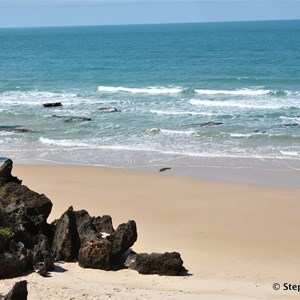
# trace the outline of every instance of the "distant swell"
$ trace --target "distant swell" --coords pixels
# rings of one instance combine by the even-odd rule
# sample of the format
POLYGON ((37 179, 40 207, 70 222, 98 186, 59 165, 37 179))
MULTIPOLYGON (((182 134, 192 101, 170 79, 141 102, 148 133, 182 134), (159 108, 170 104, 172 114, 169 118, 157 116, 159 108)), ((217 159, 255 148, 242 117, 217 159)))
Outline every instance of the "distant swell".
POLYGON ((235 101, 220 101, 208 100, 204 100, 190 99, 190 104, 199 106, 216 107, 233 107, 247 109, 278 109, 283 108, 286 106, 276 104, 262 103, 261 104, 257 103, 247 103, 235 101))
POLYGON ((136 94, 140 93, 149 94, 175 94, 180 93, 184 90, 183 89, 178 87, 154 87, 136 88, 120 87, 102 86, 98 86, 98 91, 103 92, 111 93, 124 92, 136 94))
POLYGON ((230 90, 219 90, 201 89, 197 89, 194 91, 198 94, 205 95, 224 95, 243 96, 253 96, 266 95, 271 93, 271 90, 257 89, 250 89, 230 90))

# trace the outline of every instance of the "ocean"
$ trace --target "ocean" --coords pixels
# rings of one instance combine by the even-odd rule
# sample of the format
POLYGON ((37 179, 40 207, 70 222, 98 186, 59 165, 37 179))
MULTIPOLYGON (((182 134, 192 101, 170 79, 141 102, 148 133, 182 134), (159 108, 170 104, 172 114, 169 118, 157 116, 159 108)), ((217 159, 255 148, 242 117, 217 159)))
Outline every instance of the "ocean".
POLYGON ((111 26, 28 28, 0 29, 0 157, 7 157, 19 162, 44 162, 64 164, 81 164, 119 167, 164 166, 224 165, 241 166, 254 163, 269 166, 287 163, 292 167, 300 164, 300 21, 277 21, 111 26), (61 102, 63 106, 46 108, 42 104, 51 102, 61 102), (114 109, 118 112, 105 112, 102 108, 114 109), (83 117, 91 120, 82 120, 77 117, 83 117))

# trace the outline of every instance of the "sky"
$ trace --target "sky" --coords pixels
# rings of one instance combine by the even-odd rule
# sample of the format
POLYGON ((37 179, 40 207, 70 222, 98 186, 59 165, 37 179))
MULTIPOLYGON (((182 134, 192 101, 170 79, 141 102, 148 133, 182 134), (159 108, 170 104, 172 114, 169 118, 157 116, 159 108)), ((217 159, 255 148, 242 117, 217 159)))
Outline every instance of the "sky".
POLYGON ((263 20, 296 19, 300 19, 300 0, 0 0, 0 27, 26 27, 59 26, 98 25, 131 24, 176 23, 234 21, 263 20))

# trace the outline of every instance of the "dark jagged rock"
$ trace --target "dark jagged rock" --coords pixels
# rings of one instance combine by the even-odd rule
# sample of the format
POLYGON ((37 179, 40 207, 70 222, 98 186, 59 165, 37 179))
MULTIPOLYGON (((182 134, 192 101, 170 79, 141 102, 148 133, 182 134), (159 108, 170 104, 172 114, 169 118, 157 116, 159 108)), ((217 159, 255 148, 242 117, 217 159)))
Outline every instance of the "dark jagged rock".
POLYGON ((53 226, 54 224, 55 229, 53 242, 52 246, 52 250, 56 259, 65 261, 69 262, 77 259, 78 253, 80 246, 79 237, 76 225, 75 217, 73 207, 70 207, 61 217, 59 220, 54 221, 53 226))
POLYGON ((110 113, 119 112, 121 111, 114 107, 102 107, 104 108, 100 108, 99 110, 104 113, 110 113))
POLYGON ((0 168, 0 227, 2 227, 2 232, 0 238, 1 249, 0 260, 0 278, 7 278, 19 276, 26 271, 33 269, 33 261, 41 260, 46 262, 49 269, 53 268, 54 260, 48 243, 52 241, 52 231, 50 225, 46 222, 51 211, 52 205, 51 201, 45 196, 32 191, 24 185, 21 185, 21 180, 11 175, 13 163, 8 158, 0 168))
POLYGON ((3 252, 5 253, 0 254, 0 266, 1 264, 0 273, 0 279, 7 278, 11 278, 19 276, 27 270, 31 269, 32 261, 32 257, 31 252, 26 249, 22 243, 17 243, 13 240, 11 240, 9 246, 9 251, 3 252))
POLYGON ((106 239, 102 239, 97 241, 92 241, 86 242, 84 246, 80 248, 78 256, 78 262, 81 267, 86 268, 92 268, 96 269, 109 270, 111 266, 111 242, 106 239))
POLYGON ((50 103, 45 103, 42 105, 46 108, 53 107, 57 107, 62 106, 62 103, 60 102, 52 102, 50 103))
POLYGON ((9 182, 1 187, 0 200, 1 198, 1 205, 7 213, 13 214, 16 224, 22 224, 31 234, 46 233, 49 231, 49 225, 47 225, 46 221, 51 211, 52 207, 52 203, 45 195, 34 192, 25 186, 13 182, 9 182))
POLYGON ((137 271, 141 274, 154 274, 170 276, 177 276, 187 271, 183 266, 183 262, 181 258, 179 253, 175 252, 167 253, 155 253, 149 254, 143 253, 139 254, 131 253, 128 257, 125 264, 129 268, 137 271))
POLYGON ((54 262, 55 260, 50 247, 49 244, 47 237, 43 235, 39 235, 39 242, 34 246, 33 253, 33 263, 34 269, 37 269, 36 265, 40 267, 42 263, 46 271, 50 271, 54 269, 54 262))
POLYGON ((112 220, 111 216, 105 215, 101 217, 92 217, 92 222, 96 229, 96 230, 102 234, 104 233, 108 234, 112 234, 114 231, 112 220))
POLYGON ((93 220, 86 210, 79 210, 81 211, 76 211, 74 212, 76 223, 77 230, 80 242, 80 245, 84 245, 87 241, 94 240, 98 240, 102 238, 102 236, 100 232, 98 232, 94 224, 93 225, 93 220))
POLYGON ((28 293, 27 286, 27 282, 28 281, 24 280, 16 283, 5 297, 4 299, 7 300, 27 300, 28 293))
POLYGON ((70 261, 78 259, 79 264, 83 267, 98 268, 108 270, 111 266, 112 259, 116 256, 122 255, 127 249, 133 245, 137 238, 136 223, 130 220, 128 223, 119 225, 116 231, 114 231, 111 218, 110 216, 96 217, 91 217, 86 210, 74 211, 71 206, 66 213, 64 213, 60 219, 54 222, 55 232, 52 248, 56 258, 61 260, 70 261))
POLYGON ((71 206, 62 216, 60 219, 54 222, 55 231, 52 249, 57 259, 67 261, 73 261, 77 259, 79 250, 82 247, 87 243, 91 241, 100 241, 103 237, 103 233, 110 234, 114 232, 112 221, 110 216, 96 217, 91 217, 86 210, 74 211, 71 206))
MULTIPOLYGON (((12 173, 13 163, 11 159, 7 159, 2 165, 0 168, 0 186, 1 186, 6 183, 13 182, 19 184, 23 183, 22 182, 22 180, 20 180, 16 177, 12 176, 11 171, 12 173)), ((1 193, 0 191, 0 195, 1 197, 1 193)))
POLYGON ((126 223, 120 224, 116 230, 115 232, 110 235, 109 239, 112 243, 112 256, 116 256, 120 255, 126 251, 136 242, 137 238, 137 230, 135 221, 131 220, 126 223))

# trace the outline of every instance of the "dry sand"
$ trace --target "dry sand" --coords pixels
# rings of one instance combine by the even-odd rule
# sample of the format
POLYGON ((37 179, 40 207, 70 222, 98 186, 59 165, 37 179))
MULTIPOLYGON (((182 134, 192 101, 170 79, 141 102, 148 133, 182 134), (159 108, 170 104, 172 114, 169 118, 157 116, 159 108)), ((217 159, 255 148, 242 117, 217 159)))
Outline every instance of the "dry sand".
MULTIPOLYGON (((283 290, 283 283, 300 284, 299 270, 300 264, 300 189, 283 189, 201 181, 193 179, 174 177, 164 173, 145 174, 115 169, 95 167, 44 166, 40 165, 34 166, 15 165, 13 173, 23 180, 23 184, 40 193, 46 194, 52 201, 54 205, 49 221, 59 217, 72 204, 75 210, 84 209, 94 216, 108 214, 112 216, 115 229, 119 223, 133 219, 137 222, 138 240, 132 248, 137 252, 154 252, 179 251, 191 276, 171 277, 151 275, 140 275, 134 271, 128 270, 106 272, 99 270, 83 269, 74 263, 58 263, 55 271, 45 278, 33 273, 23 277, 28 280, 29 299, 300 299, 300 292, 292 290, 283 290), (272 287, 275 282, 281 285, 280 291, 274 291, 272 287)), ((0 292, 6 293, 18 278, 0 281, 0 292)))

